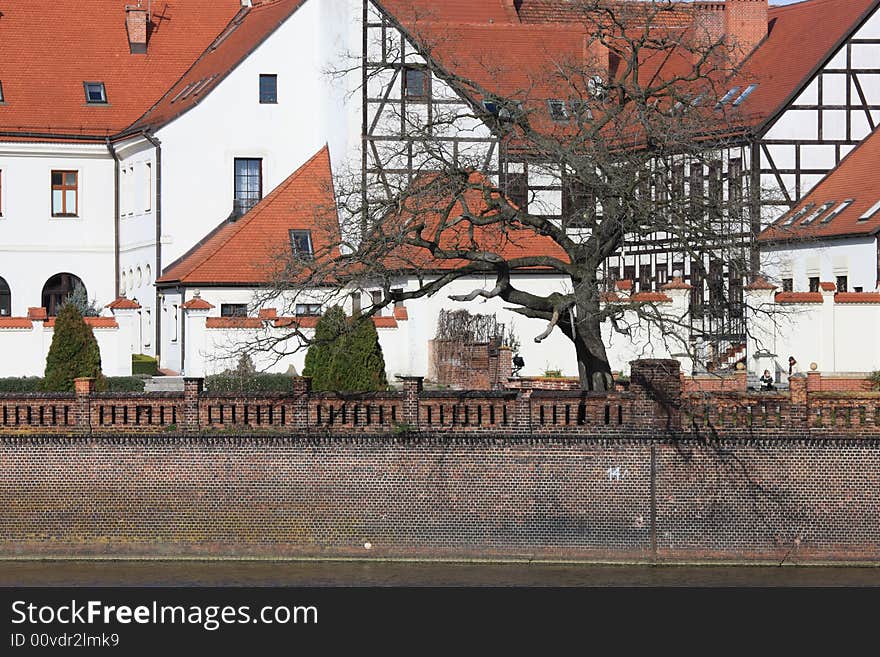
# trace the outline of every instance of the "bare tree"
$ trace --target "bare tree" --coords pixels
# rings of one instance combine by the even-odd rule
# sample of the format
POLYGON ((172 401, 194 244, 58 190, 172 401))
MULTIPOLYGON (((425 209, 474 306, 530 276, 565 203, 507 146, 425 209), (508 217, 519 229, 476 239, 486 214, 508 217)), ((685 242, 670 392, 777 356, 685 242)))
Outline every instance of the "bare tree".
POLYGON ((329 286, 336 291, 380 286, 385 292, 361 311, 368 317, 384 305, 436 294, 453 281, 491 278, 495 284, 450 297, 453 301, 500 298, 515 312, 547 323, 537 342, 559 329, 573 342, 583 389, 611 390, 613 382, 600 327, 606 322, 625 334, 633 321, 653 323, 661 336, 683 342, 681 350, 693 348, 683 336, 707 315, 743 315, 742 288, 758 267, 750 242, 760 223, 760 190, 743 166, 744 116, 737 100, 728 93, 742 52, 682 14, 681 4, 672 2, 626 3, 604 0, 576 0, 568 8, 579 17, 566 27, 557 26, 551 43, 541 31, 516 34, 520 50, 507 52, 499 40, 481 51, 463 43, 468 27, 445 28, 427 19, 403 26, 385 17, 404 37, 403 45, 376 44, 382 59, 365 58, 365 84, 403 90, 397 103, 388 90, 366 129, 362 169, 339 173, 335 182, 340 224, 338 256, 299 260, 291 254, 266 297, 329 286), (684 316, 671 316, 659 307, 657 296, 636 295, 623 302, 614 295, 615 273, 606 264, 617 254, 657 248, 690 265, 694 301, 684 316), (567 283, 545 297, 518 286, 517 273, 537 268, 560 275, 567 283), (398 138, 369 139, 379 124, 397 126, 398 138), (403 274, 418 277, 416 288, 394 289, 403 274), (401 52, 408 41, 419 45, 415 56, 401 52), (524 41, 530 50, 527 60, 517 59, 524 41), (722 263, 727 273, 716 276, 711 263, 722 263), (540 177, 545 193, 526 182, 540 177))

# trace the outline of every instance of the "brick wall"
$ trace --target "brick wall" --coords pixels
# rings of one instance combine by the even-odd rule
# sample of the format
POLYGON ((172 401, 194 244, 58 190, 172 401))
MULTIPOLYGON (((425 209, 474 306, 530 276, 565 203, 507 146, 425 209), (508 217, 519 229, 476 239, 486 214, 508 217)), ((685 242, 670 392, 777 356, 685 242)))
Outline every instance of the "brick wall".
POLYGON ((429 378, 438 384, 450 386, 455 389, 470 390, 490 390, 502 387, 512 374, 512 353, 509 348, 494 346, 489 343, 462 343, 445 340, 432 340, 428 343, 430 370, 429 378))
POLYGON ((690 561, 719 559, 801 563, 813 561, 880 560, 880 440, 782 439, 771 443, 746 437, 714 442, 619 437, 384 435, 351 434, 347 436, 214 435, 71 437, 47 436, 0 436, 0 556, 36 557, 301 556, 315 557, 506 558, 690 561))

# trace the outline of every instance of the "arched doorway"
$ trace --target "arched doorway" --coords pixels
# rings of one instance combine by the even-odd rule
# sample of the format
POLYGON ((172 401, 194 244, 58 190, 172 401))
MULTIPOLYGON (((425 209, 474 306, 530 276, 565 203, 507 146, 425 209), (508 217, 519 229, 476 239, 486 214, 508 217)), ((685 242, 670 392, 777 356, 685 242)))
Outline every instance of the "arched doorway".
POLYGON ((6 281, 3 277, 0 277, 0 316, 11 316, 11 291, 6 281))
POLYGON ((49 316, 55 316, 63 303, 71 294, 77 286, 85 287, 80 278, 75 275, 68 273, 59 273, 48 279, 43 288, 42 293, 42 306, 46 308, 49 316))

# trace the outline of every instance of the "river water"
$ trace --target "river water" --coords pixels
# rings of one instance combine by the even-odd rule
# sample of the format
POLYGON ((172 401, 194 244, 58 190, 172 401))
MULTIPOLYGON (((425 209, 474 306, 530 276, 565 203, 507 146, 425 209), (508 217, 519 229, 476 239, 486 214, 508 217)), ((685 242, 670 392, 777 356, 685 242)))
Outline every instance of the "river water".
POLYGON ((817 567, 596 565, 592 564, 390 562, 345 561, 0 561, 0 586, 379 586, 763 586, 880 586, 880 567, 817 567))

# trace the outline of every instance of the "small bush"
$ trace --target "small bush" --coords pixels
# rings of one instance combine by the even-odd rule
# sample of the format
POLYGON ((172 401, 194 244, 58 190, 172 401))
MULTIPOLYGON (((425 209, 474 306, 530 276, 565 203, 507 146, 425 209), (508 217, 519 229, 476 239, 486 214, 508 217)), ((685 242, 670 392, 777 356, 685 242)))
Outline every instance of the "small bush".
POLYGON ((206 377, 205 385, 207 390, 213 393, 265 392, 292 392, 292 378, 285 374, 254 374, 247 377, 243 377, 227 373, 206 377))
POLYGON ((133 377, 106 377, 107 389, 110 392, 143 392, 145 388, 145 382, 144 378, 131 376, 133 377))
POLYGON ((144 354, 132 354, 132 375, 143 375, 156 376, 158 373, 158 360, 152 357, 144 354))
POLYGON ((42 377, 8 377, 6 378, 0 378, 0 393, 27 393, 40 392, 42 389, 42 377))

